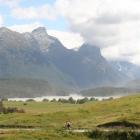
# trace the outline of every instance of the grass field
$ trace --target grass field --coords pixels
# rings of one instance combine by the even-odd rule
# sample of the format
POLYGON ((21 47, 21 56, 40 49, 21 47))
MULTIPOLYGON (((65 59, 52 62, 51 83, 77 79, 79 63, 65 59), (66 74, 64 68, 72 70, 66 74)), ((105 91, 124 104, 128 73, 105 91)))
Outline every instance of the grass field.
POLYGON ((24 104, 24 102, 18 102, 12 101, 4 102, 4 106, 9 107, 16 107, 24 109, 26 113, 16 113, 4 114, 0 114, 0 126, 4 126, 25 127, 31 126, 37 128, 37 130, 25 131, 18 131, 12 130, 4 131, 0 131, 0 140, 46 140, 44 139, 51 140, 90 140, 91 138, 85 133, 74 133, 65 131, 63 127, 66 121, 71 120, 73 129, 85 128, 92 130, 96 129, 96 126, 102 124, 110 122, 122 121, 126 121, 140 125, 140 95, 133 95, 135 96, 122 97, 122 98, 109 101, 100 101, 102 102, 96 101, 88 102, 84 104, 73 104, 53 102, 27 102, 27 105, 24 104))

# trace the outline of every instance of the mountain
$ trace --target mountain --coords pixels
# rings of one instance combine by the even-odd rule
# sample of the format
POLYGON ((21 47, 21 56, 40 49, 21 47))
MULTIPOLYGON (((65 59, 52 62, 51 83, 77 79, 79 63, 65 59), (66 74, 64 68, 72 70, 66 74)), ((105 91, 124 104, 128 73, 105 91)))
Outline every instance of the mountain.
MULTIPOLYGON (((8 80, 15 79, 30 79, 39 80, 43 80, 47 82, 51 85, 54 92, 52 93, 56 94, 60 94, 64 92, 69 92, 69 90, 72 91, 75 86, 70 78, 66 75, 65 75, 60 71, 50 62, 45 54, 40 50, 40 46, 38 42, 34 37, 33 35, 29 33, 23 34, 18 33, 10 30, 6 28, 0 28, 0 79, 10 79, 8 80)), ((47 90, 45 95, 50 94, 47 90)))
POLYGON ((129 80, 140 79, 140 66, 137 65, 126 61, 112 61, 110 62, 111 64, 114 68, 115 69, 127 76, 129 79, 129 80))
POLYGON ((120 74, 124 75, 126 79, 125 78, 125 82, 121 85, 119 86, 112 86, 100 87, 92 88, 84 90, 83 89, 80 93, 85 96, 122 96, 126 95, 133 94, 140 92, 140 66, 136 65, 126 61, 113 61, 109 62, 112 67, 117 71, 121 73, 120 74))
POLYGON ((83 90, 79 93, 84 96, 88 96, 103 97, 107 97, 111 96, 109 97, 115 96, 119 96, 117 97, 121 96, 124 96, 132 94, 136 94, 136 93, 140 92, 140 88, 137 88, 133 87, 135 88, 129 87, 111 87, 107 86, 109 87, 105 86, 107 87, 99 87, 91 89, 83 90))
POLYGON ((112 67, 107 61, 101 54, 100 49, 95 46, 87 44, 83 44, 78 51, 70 50, 64 47, 59 40, 55 39, 52 39, 56 41, 52 41, 51 43, 51 47, 48 47, 46 53, 50 61, 59 69, 63 72, 67 74, 72 77, 78 86, 78 87, 83 88, 87 88, 100 86, 105 85, 115 84, 119 81, 123 79, 124 77, 121 73, 114 69, 112 67))
POLYGON ((0 88, 0 94, 3 95, 3 94, 23 97, 24 96, 28 96, 57 95, 66 95, 72 92, 77 92, 82 89, 94 88, 104 86, 117 85, 126 80, 127 75, 123 73, 125 72, 120 72, 113 64, 108 62, 102 55, 100 49, 96 46, 85 43, 76 51, 71 49, 67 49, 58 39, 52 36, 48 35, 46 30, 44 27, 40 27, 34 30, 30 33, 24 33, 22 34, 8 29, 4 27, 0 29, 0 84, 2 85, 0 88), (17 90, 13 89, 17 86, 17 90), (41 86, 41 90, 39 90, 41 86))
POLYGON ((4 79, 0 79, 0 97, 5 98, 10 98, 14 97, 18 98, 23 97, 23 98, 26 97, 36 97, 48 94, 53 95, 54 93, 52 86, 46 81, 42 80, 33 79, 19 78, 15 79, 17 78, 10 78, 6 79, 6 78, 4 79))
POLYGON ((126 83, 125 86, 126 87, 128 87, 132 89, 139 89, 140 91, 140 79, 134 79, 136 80, 132 80, 126 83))

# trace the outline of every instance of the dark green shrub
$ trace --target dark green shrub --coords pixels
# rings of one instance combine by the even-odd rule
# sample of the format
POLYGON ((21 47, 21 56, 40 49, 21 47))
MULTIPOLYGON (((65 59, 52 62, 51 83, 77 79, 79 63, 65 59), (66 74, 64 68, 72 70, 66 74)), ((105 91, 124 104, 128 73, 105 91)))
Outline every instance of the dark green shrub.
POLYGON ((2 101, 8 101, 8 98, 2 98, 2 101))
POLYGON ((49 102, 49 100, 48 99, 44 99, 41 101, 45 102, 49 102))
POLYGON ((71 96, 68 100, 68 103, 75 104, 76 102, 71 96))
POLYGON ((24 113, 26 112, 22 109, 19 109, 15 107, 11 107, 5 108, 4 106, 3 111, 4 114, 13 113, 24 113))
POLYGON ((96 99, 93 97, 92 97, 88 100, 91 101, 98 101, 98 99, 96 99))
POLYGON ((56 99, 52 99, 51 102, 57 102, 57 100, 56 99))
POLYGON ((28 104, 26 102, 22 104, 24 105, 24 106, 28 104))
POLYGON ((78 99, 77 102, 77 104, 82 104, 88 102, 90 100, 86 97, 82 99, 78 99))
POLYGON ((35 100, 33 99, 28 99, 27 102, 35 102, 35 100))
POLYGON ((98 130, 93 130, 95 131, 90 132, 87 134, 89 138, 91 138, 97 140, 140 140, 140 133, 132 131, 111 131, 107 132, 98 130))

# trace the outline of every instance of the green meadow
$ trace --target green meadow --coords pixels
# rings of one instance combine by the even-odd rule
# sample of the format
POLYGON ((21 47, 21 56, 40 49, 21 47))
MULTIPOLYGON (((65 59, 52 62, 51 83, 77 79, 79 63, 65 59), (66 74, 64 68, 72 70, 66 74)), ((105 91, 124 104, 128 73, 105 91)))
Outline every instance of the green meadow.
MULTIPOLYGON (((97 128, 98 125, 114 122, 128 122, 133 124, 140 125, 140 94, 124 97, 118 99, 101 101, 92 101, 82 104, 74 104, 54 102, 37 102, 33 101, 24 103, 25 102, 8 101, 4 101, 4 107, 16 107, 20 109, 24 109, 26 113, 16 113, 0 114, 0 140, 58 140, 81 140, 106 139, 104 138, 94 137, 95 130, 102 131, 102 128, 97 128), (83 129, 90 130, 90 132, 78 133, 71 131, 66 131, 64 127, 66 121, 72 121, 72 130, 79 129, 83 129), (29 130, 22 130, 18 128, 29 128, 29 130)), ((112 128, 117 132, 119 128, 112 128)), ((121 127, 122 131, 125 131, 125 128, 121 127)), ((116 138, 116 140, 122 140, 116 138)), ((140 134, 136 134, 137 136, 140 134)), ((99 133, 101 132, 96 132, 99 133)))

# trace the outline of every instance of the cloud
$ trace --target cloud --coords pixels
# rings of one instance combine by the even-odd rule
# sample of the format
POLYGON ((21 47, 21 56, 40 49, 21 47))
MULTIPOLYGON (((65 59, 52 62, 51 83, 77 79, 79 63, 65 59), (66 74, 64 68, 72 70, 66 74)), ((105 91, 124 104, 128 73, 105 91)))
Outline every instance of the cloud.
MULTIPOLYGON (((106 58, 111 59, 115 59, 128 60, 132 62, 140 64, 140 7, 139 9, 140 1, 138 0, 116 0, 118 1, 110 0, 57 0, 52 4, 45 4, 41 6, 35 7, 25 7, 25 8, 18 6, 12 9, 12 17, 20 19, 33 19, 37 21, 42 20, 48 19, 52 20, 60 16, 64 17, 67 21, 69 25, 69 29, 73 33, 74 32, 84 39, 87 42, 93 44, 101 48, 103 54, 106 58)), ((77 42, 72 40, 70 41, 70 37, 63 32, 64 36, 60 32, 56 31, 52 31, 52 33, 61 39, 68 46, 73 47, 77 46, 80 39, 79 38, 77 42), (72 42, 73 45, 68 45, 72 42)), ((6 0, 8 2, 11 0, 6 0)), ((16 5, 16 0, 14 0, 16 5)), ((4 0, 0 0, 0 1, 4 1, 4 0)))
POLYGON ((18 7, 13 9, 11 15, 12 13, 12 16, 18 19, 46 19, 46 18, 50 20, 55 19, 56 15, 56 13, 51 6, 52 5, 46 4, 44 5, 43 5, 39 7, 30 7, 24 8, 18 7))
POLYGON ((48 30, 48 32, 47 30, 48 34, 56 37, 63 43, 63 45, 70 49, 75 48, 76 48, 82 45, 83 41, 84 42, 82 37, 77 33, 62 31, 54 30, 48 30))
POLYGON ((30 32, 36 28, 41 27, 39 26, 44 26, 42 24, 38 22, 33 22, 35 23, 25 24, 17 25, 19 24, 15 25, 9 26, 9 29, 22 33, 26 32, 30 32))
POLYGON ((55 4, 56 9, 59 11, 61 15, 65 16, 65 18, 69 21, 71 29, 76 32, 78 32, 88 41, 92 42, 97 45, 105 47, 117 41, 113 41, 111 40, 116 40, 123 29, 123 24, 128 23, 139 22, 140 20, 140 10, 138 4, 140 4, 137 0, 117 0, 115 3, 114 0, 86 0, 58 0, 55 4))
POLYGON ((15 7, 19 4, 20 0, 0 0, 0 4, 2 4, 6 5, 10 7, 15 7))
MULTIPOLYGON (((63 43, 63 45, 69 49, 76 48, 80 46, 82 46, 80 45, 84 42, 82 37, 77 33, 70 32, 66 31, 50 30, 47 30, 47 32, 48 34, 57 38, 63 43)), ((36 22, 34 23, 27 24, 15 25, 8 27, 9 29, 22 33, 27 32, 31 32, 35 29, 41 26, 42 26, 44 25, 38 22, 36 22)))
POLYGON ((139 9, 140 1, 138 0, 116 0, 118 1, 110 0, 57 0, 54 7, 55 7, 60 15, 65 17, 69 23, 70 27, 70 29, 74 32, 79 33, 84 39, 84 40, 101 48, 102 52, 102 53, 106 58, 111 59, 115 59, 128 60, 135 63, 139 63, 140 64, 140 32, 140 7, 139 9))
POLYGON ((120 38, 119 38, 118 42, 117 42, 113 45, 103 48, 102 51, 103 55, 109 59, 115 59, 128 60, 134 63, 139 64, 140 64, 140 39, 139 41, 140 35, 140 20, 139 22, 127 23, 126 23, 122 25, 121 26, 121 33, 119 34, 120 38), (138 58, 139 56, 139 60, 138 58))

